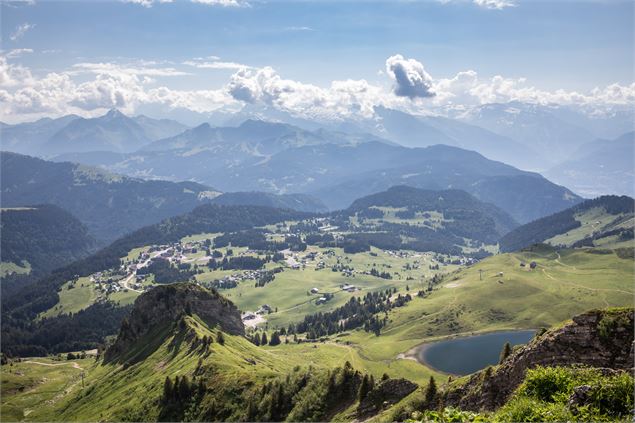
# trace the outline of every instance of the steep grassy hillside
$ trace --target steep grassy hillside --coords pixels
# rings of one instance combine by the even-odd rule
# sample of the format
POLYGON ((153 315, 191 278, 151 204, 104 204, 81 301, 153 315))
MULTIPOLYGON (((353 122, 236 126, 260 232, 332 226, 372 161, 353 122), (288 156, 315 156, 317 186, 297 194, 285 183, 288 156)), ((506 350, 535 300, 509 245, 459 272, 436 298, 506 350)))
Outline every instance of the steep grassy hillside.
POLYGON ((72 421, 112 420, 117 421, 188 420, 263 421, 288 419, 296 421, 321 421, 330 419, 356 405, 363 374, 354 368, 364 361, 350 347, 333 344, 306 344, 257 347, 240 335, 240 328, 230 321, 238 312, 224 309, 232 306, 217 295, 194 285, 179 284, 169 287, 158 288, 140 299, 129 319, 124 322, 114 345, 105 352, 104 359, 88 363, 81 361, 71 366, 82 369, 83 377, 81 385, 75 372, 68 372, 65 379, 56 378, 57 396, 46 395, 52 385, 23 376, 33 374, 34 366, 63 365, 46 360, 29 360, 2 367, 3 385, 3 413, 25 420, 72 421), (25 390, 28 385, 31 394, 43 397, 46 401, 37 408, 25 400, 25 390), (172 314, 159 313, 148 321, 146 312, 162 306, 163 301, 172 314))
POLYGON ((602 196, 593 200, 589 200, 570 208, 549 216, 544 217, 517 228, 502 237, 500 241, 501 250, 506 252, 520 249, 536 243, 547 242, 553 245, 576 246, 594 246, 596 241, 606 244, 610 241, 619 242, 633 240, 633 222, 635 202, 632 198, 625 196, 602 196), (608 241, 608 237, 614 237, 608 241))

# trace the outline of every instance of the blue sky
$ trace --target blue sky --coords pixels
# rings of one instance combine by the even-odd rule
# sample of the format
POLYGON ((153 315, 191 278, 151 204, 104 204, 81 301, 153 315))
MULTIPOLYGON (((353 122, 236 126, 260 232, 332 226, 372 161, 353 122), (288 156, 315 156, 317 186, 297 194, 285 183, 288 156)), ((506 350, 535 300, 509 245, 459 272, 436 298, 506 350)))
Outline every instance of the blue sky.
MULTIPOLYGON (((156 81, 174 90, 220 89, 237 69, 210 69, 183 65, 195 58, 217 56, 205 61, 230 62, 258 68, 271 67, 284 79, 325 87, 338 80, 364 80, 376 86, 389 87, 394 81, 385 75, 387 58, 396 54, 420 62, 433 79, 452 78, 459 72, 473 70, 484 80, 498 75, 511 79, 526 78, 526 83, 540 90, 585 92, 617 83, 625 87, 633 83, 633 1, 588 1, 489 0, 493 2, 512 2, 513 6, 497 9, 479 6, 477 0, 379 1, 252 1, 233 7, 196 3, 186 0, 163 3, 156 2, 149 7, 116 1, 69 1, 59 2, 36 0, 35 4, 2 2, 2 48, 10 64, 28 69, 34 76, 68 72, 76 63, 99 63, 128 64, 141 61, 175 69, 188 75, 156 76, 156 81), (19 35, 19 27, 28 28, 19 35)), ((90 79, 93 75, 71 75, 76 84, 90 79)))

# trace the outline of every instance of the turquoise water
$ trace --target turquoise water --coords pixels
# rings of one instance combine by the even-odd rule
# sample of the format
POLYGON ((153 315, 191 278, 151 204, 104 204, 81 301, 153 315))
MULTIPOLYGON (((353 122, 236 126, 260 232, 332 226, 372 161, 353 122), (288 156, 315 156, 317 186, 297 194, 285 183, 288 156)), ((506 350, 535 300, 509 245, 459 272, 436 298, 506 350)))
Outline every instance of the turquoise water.
POLYGON ((498 364, 500 352, 507 341, 512 345, 525 344, 532 338, 535 332, 534 330, 519 331, 497 332, 488 334, 459 338, 423 345, 416 354, 418 361, 442 372, 458 375, 466 375, 482 369, 490 365, 498 364))

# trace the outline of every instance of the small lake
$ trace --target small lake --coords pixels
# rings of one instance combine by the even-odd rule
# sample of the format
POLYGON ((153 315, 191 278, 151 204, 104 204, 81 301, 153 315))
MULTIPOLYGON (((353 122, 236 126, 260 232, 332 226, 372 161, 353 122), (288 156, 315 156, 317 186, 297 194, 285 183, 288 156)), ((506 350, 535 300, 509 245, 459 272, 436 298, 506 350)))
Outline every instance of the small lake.
POLYGON ((534 329, 518 331, 497 332, 481 335, 458 338, 426 344, 419 347, 416 353, 416 357, 419 362, 442 372, 458 375, 466 375, 482 369, 490 365, 498 364, 500 352, 507 341, 512 345, 524 344, 531 340, 535 333, 534 329))

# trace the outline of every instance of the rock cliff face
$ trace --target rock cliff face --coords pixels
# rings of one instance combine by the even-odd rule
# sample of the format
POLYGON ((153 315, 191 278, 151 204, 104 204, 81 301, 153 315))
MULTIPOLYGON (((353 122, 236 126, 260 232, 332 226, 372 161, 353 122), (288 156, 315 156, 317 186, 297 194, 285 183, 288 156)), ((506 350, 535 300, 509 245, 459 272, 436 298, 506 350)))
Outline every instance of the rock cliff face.
POLYGON ((572 322, 560 328, 553 329, 533 339, 530 343, 513 353, 495 370, 484 370, 475 374, 462 386, 448 391, 445 400, 445 404, 467 410, 493 410, 504 404, 523 380, 527 370, 539 366, 562 366, 583 365, 598 368, 625 370, 632 369, 634 364, 634 309, 615 309, 613 310, 595 310, 574 317, 572 322))
POLYGON ((244 328, 239 311, 233 303, 214 291, 210 291, 192 283, 179 283, 156 287, 140 296, 136 299, 132 313, 122 324, 116 342, 105 352, 105 360, 110 361, 116 359, 131 349, 137 342, 151 343, 161 329, 177 324, 183 315, 196 315, 211 328, 218 326, 223 332, 234 335, 244 335, 244 328))

